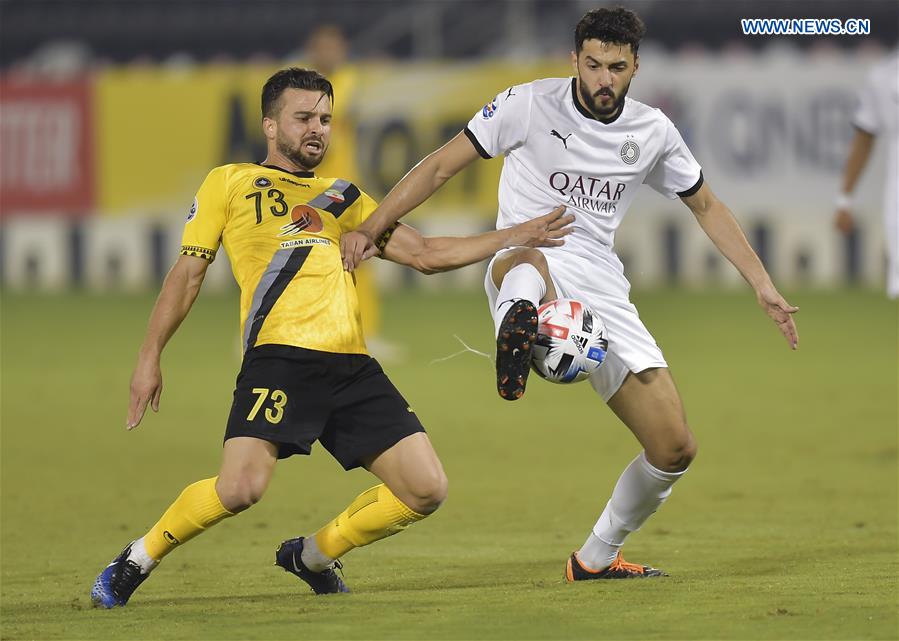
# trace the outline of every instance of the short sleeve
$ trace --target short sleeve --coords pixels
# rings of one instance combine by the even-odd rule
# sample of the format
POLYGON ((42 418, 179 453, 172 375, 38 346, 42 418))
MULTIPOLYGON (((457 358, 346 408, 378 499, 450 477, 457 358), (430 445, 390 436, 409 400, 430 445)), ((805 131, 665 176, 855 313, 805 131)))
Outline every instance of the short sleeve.
POLYGON ((532 91, 529 85, 509 87, 492 99, 472 117, 464 131, 466 135, 482 157, 489 158, 504 155, 523 144, 526 140, 530 117, 532 91))
POLYGON ((215 258, 227 217, 227 193, 224 167, 219 167, 210 172, 202 184, 195 198, 189 213, 183 234, 180 254, 200 257, 212 262, 215 258))
POLYGON ((871 134, 877 134, 881 128, 881 117, 878 109, 877 88, 877 83, 873 72, 868 78, 864 86, 858 93, 856 108, 852 118, 853 125, 857 128, 871 134))
POLYGON ((670 120, 666 116, 665 121, 666 130, 665 148, 657 160, 655 165, 643 182, 667 198, 687 197, 692 195, 698 191, 702 184, 703 180, 701 168, 684 142, 679 132, 670 120))
POLYGON ((355 229, 363 222, 374 212, 378 205, 376 201, 364 192, 358 191, 359 195, 347 209, 338 219, 342 233, 346 233, 355 229))

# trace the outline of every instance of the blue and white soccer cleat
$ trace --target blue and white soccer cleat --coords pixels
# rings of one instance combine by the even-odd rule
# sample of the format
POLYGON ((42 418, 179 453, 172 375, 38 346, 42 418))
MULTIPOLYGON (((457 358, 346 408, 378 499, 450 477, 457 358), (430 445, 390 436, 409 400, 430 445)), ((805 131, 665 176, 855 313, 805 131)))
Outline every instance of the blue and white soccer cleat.
POLYGON ((148 577, 150 573, 143 573, 139 565, 128 559, 133 541, 102 571, 95 581, 91 593, 91 598, 95 606, 109 609, 118 606, 125 606, 132 594, 143 581, 148 577))
POLYGON ((341 563, 337 561, 330 567, 320 572, 315 572, 306 567, 303 563, 301 557, 303 546, 304 537, 300 537, 283 541, 276 551, 276 565, 293 574, 308 584, 315 594, 349 593, 349 589, 334 569, 342 569, 341 563))

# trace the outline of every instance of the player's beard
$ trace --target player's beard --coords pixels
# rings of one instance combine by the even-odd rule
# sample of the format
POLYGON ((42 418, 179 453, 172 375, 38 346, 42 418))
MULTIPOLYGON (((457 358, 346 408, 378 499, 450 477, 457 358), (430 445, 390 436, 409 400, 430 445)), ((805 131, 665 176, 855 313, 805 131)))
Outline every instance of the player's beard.
POLYGON ((589 111, 599 120, 606 120, 618 113, 624 101, 630 86, 630 80, 617 97, 611 89, 601 91, 591 94, 585 83, 578 77, 578 87, 581 98, 589 111), (595 99, 603 93, 611 94, 613 100, 609 106, 603 106, 595 99))
POLYGON ((302 148, 307 140, 301 141, 299 145, 293 145, 290 140, 283 137, 279 133, 276 140, 276 145, 279 152, 295 164, 305 169, 310 171, 319 165, 324 158, 327 148, 323 139, 318 139, 323 148, 321 153, 317 155, 311 155, 304 152, 302 148))

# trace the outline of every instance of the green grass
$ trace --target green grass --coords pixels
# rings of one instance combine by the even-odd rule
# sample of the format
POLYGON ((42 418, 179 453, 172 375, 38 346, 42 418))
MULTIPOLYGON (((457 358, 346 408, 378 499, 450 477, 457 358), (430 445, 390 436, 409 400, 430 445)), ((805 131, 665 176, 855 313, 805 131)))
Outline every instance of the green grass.
POLYGON ((3 295, 2 312, 2 639, 613 639, 895 639, 897 635, 897 307, 878 292, 796 293, 789 299, 800 305, 801 351, 792 354, 747 293, 639 292, 634 298, 669 359, 700 446, 700 455, 669 501, 627 545, 627 557, 666 569, 670 578, 644 582, 564 584, 564 559, 583 542, 622 468, 638 451, 637 444, 586 384, 567 387, 533 381, 524 400, 511 405, 496 398, 490 363, 469 353, 434 365, 431 361, 459 350, 454 333, 482 351, 490 351, 490 323, 480 294, 394 295, 385 300, 385 336, 408 347, 405 361, 384 365, 429 430, 450 478, 450 499, 436 515, 396 537, 349 554, 345 573, 354 595, 315 598, 292 577, 271 566, 275 545, 284 538, 311 532, 372 483, 366 472, 344 473, 322 450, 281 463, 266 498, 249 512, 223 523, 168 558, 125 609, 100 612, 89 607, 88 591, 96 574, 128 540, 144 532, 187 483, 215 474, 238 358, 236 298, 204 296, 165 352, 163 408, 130 434, 124 430, 128 379, 152 297, 39 297, 3 295))

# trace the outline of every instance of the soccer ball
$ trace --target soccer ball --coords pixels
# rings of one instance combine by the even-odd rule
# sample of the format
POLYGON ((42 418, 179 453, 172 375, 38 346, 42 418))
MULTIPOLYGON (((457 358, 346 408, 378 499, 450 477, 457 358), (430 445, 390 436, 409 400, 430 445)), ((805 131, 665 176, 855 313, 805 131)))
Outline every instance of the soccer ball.
POLYGON ((538 310, 538 335, 534 345, 531 363, 533 370, 548 381, 556 383, 572 383, 584 380, 603 363, 608 347, 605 327, 600 317, 581 302, 569 299, 557 299, 541 305, 538 310))

